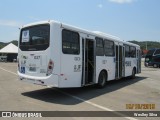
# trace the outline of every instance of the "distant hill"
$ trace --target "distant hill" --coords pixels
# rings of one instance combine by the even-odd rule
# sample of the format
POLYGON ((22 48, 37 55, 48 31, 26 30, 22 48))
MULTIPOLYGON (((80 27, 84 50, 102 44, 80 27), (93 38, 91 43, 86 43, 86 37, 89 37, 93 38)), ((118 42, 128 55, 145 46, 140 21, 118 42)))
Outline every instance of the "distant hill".
POLYGON ((7 43, 1 42, 0 43, 0 49, 11 43, 12 43, 17 46, 18 46, 18 41, 17 40, 13 40, 13 41, 7 43))
POLYGON ((127 41, 135 44, 136 44, 140 46, 142 50, 145 50, 146 49, 146 45, 148 50, 152 48, 160 48, 160 42, 148 41, 138 41, 132 40, 134 41, 127 41))

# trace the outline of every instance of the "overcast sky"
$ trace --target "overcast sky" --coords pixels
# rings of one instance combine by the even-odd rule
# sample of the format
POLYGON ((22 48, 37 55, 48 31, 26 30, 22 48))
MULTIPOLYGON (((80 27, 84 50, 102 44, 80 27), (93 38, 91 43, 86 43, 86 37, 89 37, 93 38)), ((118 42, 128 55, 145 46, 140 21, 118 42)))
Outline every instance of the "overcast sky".
POLYGON ((160 41, 160 0, 0 0, 0 42, 8 42, 12 40, 19 40, 19 30, 18 28, 25 24, 38 21, 47 20, 51 19, 69 24, 85 29, 93 31, 99 31, 114 35, 126 41, 131 40, 145 41, 146 40, 160 41))

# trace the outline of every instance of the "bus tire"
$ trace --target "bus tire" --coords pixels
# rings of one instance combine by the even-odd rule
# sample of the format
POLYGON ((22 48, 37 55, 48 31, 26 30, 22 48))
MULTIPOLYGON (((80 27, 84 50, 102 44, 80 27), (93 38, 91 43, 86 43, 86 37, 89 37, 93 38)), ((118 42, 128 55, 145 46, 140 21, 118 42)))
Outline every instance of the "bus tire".
POLYGON ((105 71, 101 71, 98 78, 98 82, 97 87, 99 88, 103 88, 106 84, 107 79, 107 75, 105 71))
POLYGON ((132 71, 131 79, 135 79, 136 69, 134 67, 132 71))

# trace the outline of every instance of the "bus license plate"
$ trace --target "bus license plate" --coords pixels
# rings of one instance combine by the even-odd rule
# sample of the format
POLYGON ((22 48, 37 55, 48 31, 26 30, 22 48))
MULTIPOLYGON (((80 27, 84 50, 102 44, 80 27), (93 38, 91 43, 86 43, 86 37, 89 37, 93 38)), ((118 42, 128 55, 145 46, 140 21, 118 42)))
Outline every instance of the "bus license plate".
POLYGON ((29 71, 35 72, 36 71, 36 67, 31 67, 30 66, 29 71))

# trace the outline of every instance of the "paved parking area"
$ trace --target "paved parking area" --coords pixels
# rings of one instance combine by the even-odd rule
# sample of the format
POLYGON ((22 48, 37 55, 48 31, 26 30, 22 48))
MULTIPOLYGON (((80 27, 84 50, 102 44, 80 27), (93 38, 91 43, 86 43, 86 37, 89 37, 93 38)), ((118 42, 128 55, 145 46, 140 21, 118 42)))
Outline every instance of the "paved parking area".
MULTIPOLYGON (((49 88, 42 86, 34 85, 22 82, 18 80, 17 71, 17 63, 4 63, 0 62, 0 96, 1 94, 0 101, 0 111, 113 111, 127 111, 126 104, 155 104, 155 108, 154 111, 160 111, 160 68, 145 68, 142 64, 142 73, 137 75, 136 79, 132 80, 128 78, 121 80, 108 82, 105 88, 101 89, 97 89, 93 86, 81 88, 58 89, 54 88, 49 88)), ((73 117, 71 118, 62 118, 65 119, 70 119, 68 120, 74 119, 78 120, 83 118, 77 117, 73 117)), ((84 119, 108 119, 110 118, 90 118, 84 119)), ((122 117, 118 118, 113 119, 135 119, 133 118, 125 118, 122 117)), ((144 118, 134 118, 137 119, 146 119, 144 118)), ((159 119, 157 118, 149 118, 152 119, 159 119)), ((53 119, 59 119, 58 117, 53 119)))

